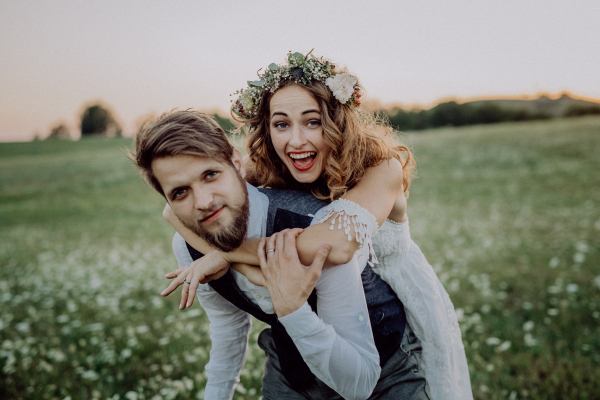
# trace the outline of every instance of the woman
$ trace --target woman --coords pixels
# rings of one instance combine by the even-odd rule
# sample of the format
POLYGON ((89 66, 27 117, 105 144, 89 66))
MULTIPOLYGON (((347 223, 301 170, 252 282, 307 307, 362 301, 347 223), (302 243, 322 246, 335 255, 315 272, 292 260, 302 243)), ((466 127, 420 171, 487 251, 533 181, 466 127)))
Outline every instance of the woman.
MULTIPOLYGON (((321 224, 314 225, 298 236, 297 243, 301 261, 308 266, 316 250, 325 240, 334 245, 328 260, 332 264, 342 264, 360 245, 369 246, 372 267, 393 289, 404 304, 409 324, 423 345, 423 367, 434 399, 472 399, 466 359, 453 306, 446 292, 417 246, 410 238, 406 213, 406 196, 414 163, 410 150, 396 142, 392 129, 359 108, 361 95, 357 79, 326 61, 295 53, 289 55, 287 65, 271 64, 258 81, 249 82, 249 88, 242 90, 232 108, 247 137, 247 169, 251 172, 250 183, 277 188, 309 189, 316 197, 332 201, 321 224), (372 226, 381 226, 376 237, 372 226)), ((259 264, 250 257, 257 245, 248 241, 239 251, 226 254, 226 260, 259 264)), ((245 265, 236 265, 236 269, 256 282, 260 282, 260 272, 245 265)), ((167 214, 168 219, 192 246, 203 246, 167 214)), ((216 264, 197 266, 195 276, 217 271, 216 264)))

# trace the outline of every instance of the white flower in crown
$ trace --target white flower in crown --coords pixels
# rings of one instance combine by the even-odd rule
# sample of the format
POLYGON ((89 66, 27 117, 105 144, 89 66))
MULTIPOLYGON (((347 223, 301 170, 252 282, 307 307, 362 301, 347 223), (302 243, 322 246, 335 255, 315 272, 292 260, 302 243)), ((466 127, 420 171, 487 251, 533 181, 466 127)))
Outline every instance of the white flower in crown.
POLYGON ((356 78, 348 74, 344 73, 340 73, 332 77, 327 78, 325 82, 332 92, 334 96, 340 103, 345 104, 352 96, 354 92, 354 87, 358 82, 356 78))

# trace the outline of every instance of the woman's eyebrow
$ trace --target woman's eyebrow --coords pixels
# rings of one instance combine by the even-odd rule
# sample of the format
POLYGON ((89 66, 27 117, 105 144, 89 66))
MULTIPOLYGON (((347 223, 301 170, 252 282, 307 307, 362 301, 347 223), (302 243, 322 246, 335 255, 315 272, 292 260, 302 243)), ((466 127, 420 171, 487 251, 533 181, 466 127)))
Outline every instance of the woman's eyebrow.
POLYGON ((281 115, 287 117, 287 114, 283 112, 279 111, 277 111, 273 113, 271 117, 272 117, 276 115, 281 115))
POLYGON ((311 110, 307 110, 302 113, 302 115, 312 113, 319 113, 320 115, 320 111, 315 109, 309 109, 311 110))

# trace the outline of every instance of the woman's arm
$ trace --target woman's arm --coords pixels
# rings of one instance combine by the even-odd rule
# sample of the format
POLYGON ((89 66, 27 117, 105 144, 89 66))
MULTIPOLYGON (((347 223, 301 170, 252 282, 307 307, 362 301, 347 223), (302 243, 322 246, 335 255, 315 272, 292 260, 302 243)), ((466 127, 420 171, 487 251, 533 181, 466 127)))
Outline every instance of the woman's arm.
MULTIPOLYGON (((390 215, 398 222, 403 222, 405 218, 406 201, 403 192, 403 184, 402 165, 397 159, 392 158, 366 170, 365 174, 357 184, 345 194, 342 198, 352 201, 369 211, 375 218, 380 227, 390 215)), ((325 241, 332 244, 332 250, 324 267, 348 263, 360 245, 356 240, 348 240, 348 236, 343 229, 330 229, 332 217, 323 223, 313 225, 305 229, 304 233, 299 236, 297 242, 300 259, 303 264, 307 265, 311 264, 317 249, 325 241)), ((354 238, 354 231, 351 225, 350 233, 354 238)))

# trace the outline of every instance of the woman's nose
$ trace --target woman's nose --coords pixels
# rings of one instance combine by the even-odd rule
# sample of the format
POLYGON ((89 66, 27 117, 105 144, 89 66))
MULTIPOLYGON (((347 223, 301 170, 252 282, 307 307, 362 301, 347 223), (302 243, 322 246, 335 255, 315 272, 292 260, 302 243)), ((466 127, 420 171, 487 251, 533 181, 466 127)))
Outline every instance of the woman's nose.
POLYGON ((301 148, 307 141, 306 136, 300 126, 296 124, 293 128, 292 131, 292 136, 289 142, 290 145, 296 148, 301 148))

